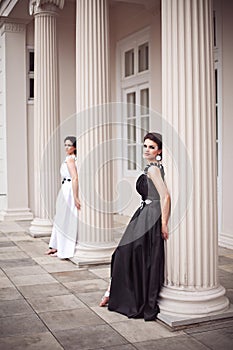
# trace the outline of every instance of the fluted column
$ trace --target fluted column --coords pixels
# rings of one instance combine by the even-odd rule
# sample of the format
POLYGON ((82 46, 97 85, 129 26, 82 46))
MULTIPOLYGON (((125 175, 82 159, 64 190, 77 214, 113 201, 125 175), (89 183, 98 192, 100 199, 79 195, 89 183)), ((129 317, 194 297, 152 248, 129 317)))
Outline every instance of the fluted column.
POLYGON ((59 120, 58 81, 58 62, 57 39, 57 30, 56 25, 58 10, 63 8, 64 0, 30 0, 30 13, 34 15, 35 19, 35 88, 34 111, 34 179, 35 217, 30 227, 30 231, 33 236, 47 235, 51 233, 52 225, 52 221, 55 209, 56 196, 58 187, 59 171, 59 142, 57 133, 53 134, 58 126, 59 120))
POLYGON ((213 60, 212 25, 212 0, 162 0, 162 104, 164 123, 164 146, 173 153, 172 158, 167 151, 164 157, 167 161, 167 181, 172 197, 172 215, 170 224, 171 232, 170 238, 167 244, 167 261, 165 286, 162 291, 160 304, 162 315, 168 315, 172 325, 172 320, 204 317, 222 312, 228 308, 228 299, 224 296, 225 290, 219 283, 217 273, 218 260, 217 245, 217 217, 215 123, 213 60))
POLYGON ((111 138, 111 132, 109 124, 109 85, 109 45, 108 2, 105 0, 76 0, 77 11, 76 44, 77 114, 78 156, 80 184, 80 192, 82 207, 79 217, 79 225, 77 251, 73 260, 79 264, 100 263, 109 262, 114 247, 112 229, 111 196, 111 164, 110 160, 111 152, 108 142, 111 138))

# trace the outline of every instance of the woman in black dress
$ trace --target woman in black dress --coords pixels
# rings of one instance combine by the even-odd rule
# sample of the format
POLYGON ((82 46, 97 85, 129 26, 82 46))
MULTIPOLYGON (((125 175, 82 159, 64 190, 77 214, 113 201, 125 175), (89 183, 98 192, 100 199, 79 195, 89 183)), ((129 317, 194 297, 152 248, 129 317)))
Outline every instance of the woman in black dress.
POLYGON ((142 203, 133 216, 118 246, 113 254, 111 264, 111 282, 108 290, 101 301, 100 306, 104 306, 108 303, 108 310, 118 312, 131 318, 143 318, 147 321, 155 320, 160 310, 157 302, 164 278, 164 240, 168 239, 168 221, 170 209, 170 198, 164 181, 164 172, 162 164, 160 163, 162 150, 162 138, 160 134, 156 133, 148 133, 144 138, 144 157, 148 163, 143 173, 137 180, 136 188, 142 199, 142 203))

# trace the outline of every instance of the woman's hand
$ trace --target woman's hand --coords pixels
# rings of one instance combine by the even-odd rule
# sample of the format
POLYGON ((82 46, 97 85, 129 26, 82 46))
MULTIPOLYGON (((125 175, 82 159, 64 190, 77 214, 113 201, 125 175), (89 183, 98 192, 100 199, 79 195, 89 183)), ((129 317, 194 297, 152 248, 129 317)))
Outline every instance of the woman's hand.
POLYGON ((81 204, 79 199, 78 198, 73 201, 75 201, 75 205, 79 211, 81 208, 81 204))
POLYGON ((162 236, 164 240, 167 240, 169 237, 168 229, 168 225, 164 223, 162 223, 162 227, 161 232, 162 230, 162 236))

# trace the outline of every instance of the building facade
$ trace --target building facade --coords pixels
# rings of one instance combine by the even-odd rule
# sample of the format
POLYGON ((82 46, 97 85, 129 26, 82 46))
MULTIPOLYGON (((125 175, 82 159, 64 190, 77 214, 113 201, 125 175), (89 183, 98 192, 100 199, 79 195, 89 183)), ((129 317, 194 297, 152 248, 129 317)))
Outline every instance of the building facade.
POLYGON ((64 156, 62 148, 64 137, 69 134, 78 136, 78 151, 83 209, 80 214, 79 243, 74 261, 80 264, 109 261, 114 245, 113 214, 131 215, 140 202, 132 187, 143 166, 141 145, 143 136, 149 130, 162 132, 164 145, 164 161, 167 174, 166 178, 172 198, 171 237, 167 244, 166 281, 162 294, 161 309, 170 317, 190 318, 219 314, 229 309, 229 304, 223 287, 219 285, 217 274, 217 244, 233 249, 233 224, 231 220, 231 203, 233 167, 231 156, 232 139, 231 135, 233 102, 231 94, 233 47, 231 36, 232 30, 233 3, 229 0, 121 0, 1 0, 0 4, 1 26, 0 49, 0 144, 0 200, 1 220, 31 220, 30 232, 34 236, 44 236, 50 234, 59 182, 59 164, 64 156))

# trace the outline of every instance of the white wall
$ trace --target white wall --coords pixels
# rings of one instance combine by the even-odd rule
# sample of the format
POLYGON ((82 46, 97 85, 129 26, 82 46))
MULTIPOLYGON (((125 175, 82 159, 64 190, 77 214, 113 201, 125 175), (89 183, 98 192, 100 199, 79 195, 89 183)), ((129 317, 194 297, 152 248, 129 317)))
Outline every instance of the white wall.
POLYGON ((232 155, 233 143, 232 139, 233 125, 233 95, 232 91, 233 73, 233 42, 232 38, 233 28, 233 2, 230 0, 219 1, 221 2, 222 10, 222 131, 223 135, 222 153, 222 181, 223 185, 222 192, 222 229, 220 233, 220 244, 226 246, 233 248, 233 225, 232 216, 233 208, 232 204, 233 192, 232 180, 233 176, 233 160, 232 155))
MULTIPOLYGON (((121 101, 117 95, 117 77, 116 66, 117 62, 116 57, 117 53, 116 50, 118 42, 126 37, 147 27, 150 27, 151 39, 150 53, 151 61, 151 107, 153 110, 161 112, 161 57, 160 6, 159 1, 155 0, 152 8, 147 8, 143 5, 139 5, 120 2, 114 3, 110 8, 110 57, 111 79, 111 101, 121 101)), ((116 185, 123 180, 127 180, 131 187, 132 193, 127 207, 120 211, 122 214, 131 216, 134 211, 138 206, 140 202, 140 198, 135 189, 136 175, 133 177, 124 177, 122 172, 118 170, 120 166, 116 161, 114 169, 114 179, 113 183, 116 185)), ((151 130, 156 130, 156 125, 155 118, 151 117, 151 130)), ((121 121, 118 115, 117 121, 121 121)), ((115 194, 117 193, 114 187, 115 194)))

